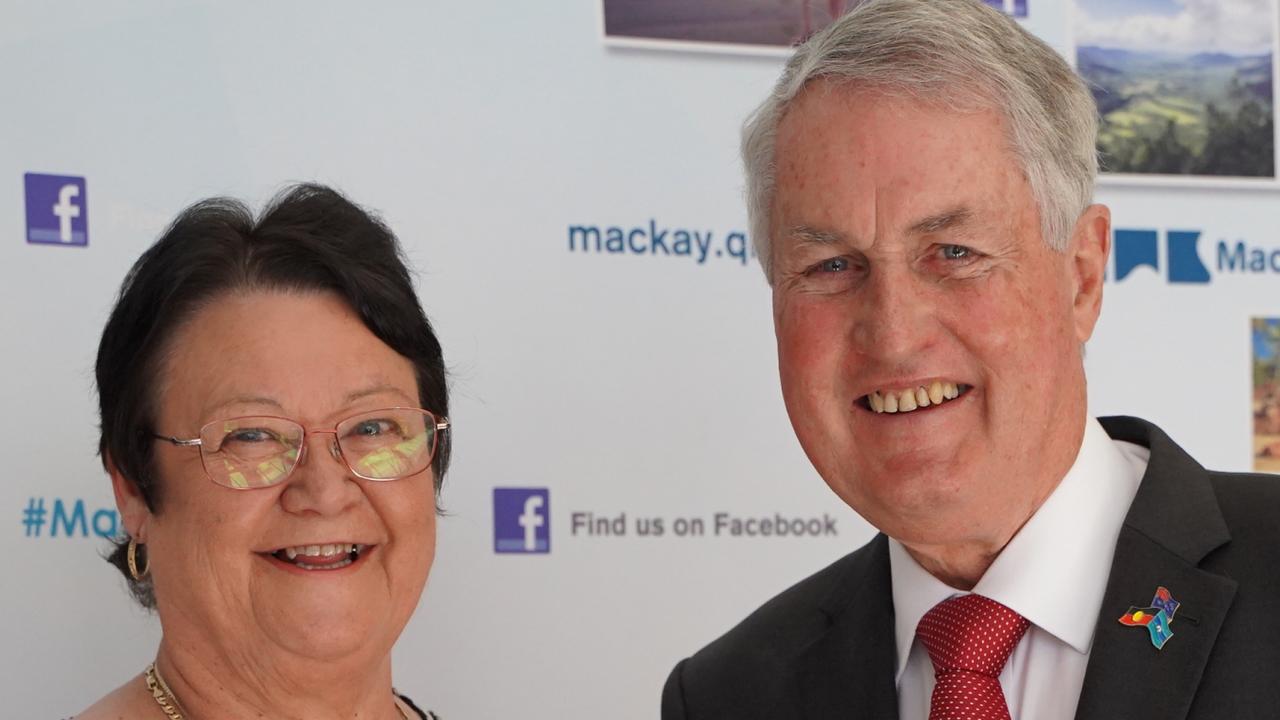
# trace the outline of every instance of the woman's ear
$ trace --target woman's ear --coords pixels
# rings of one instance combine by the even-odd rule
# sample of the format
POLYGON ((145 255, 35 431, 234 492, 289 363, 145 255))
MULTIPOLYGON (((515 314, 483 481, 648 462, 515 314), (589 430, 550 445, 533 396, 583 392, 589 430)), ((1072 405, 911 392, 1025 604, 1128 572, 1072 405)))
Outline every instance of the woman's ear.
POLYGON ((152 513, 136 484, 130 479, 124 476, 116 465, 109 452, 104 452, 104 465, 111 479, 116 505, 125 529, 129 536, 141 543, 145 543, 147 529, 152 513))

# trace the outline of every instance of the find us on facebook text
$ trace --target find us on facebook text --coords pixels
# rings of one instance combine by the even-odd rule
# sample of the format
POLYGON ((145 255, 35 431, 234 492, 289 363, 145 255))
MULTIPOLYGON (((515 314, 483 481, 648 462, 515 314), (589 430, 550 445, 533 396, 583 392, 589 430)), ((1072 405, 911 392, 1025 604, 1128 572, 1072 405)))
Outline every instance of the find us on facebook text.
POLYGON ((685 537, 809 538, 838 536, 836 518, 824 512, 821 516, 785 516, 779 513, 756 516, 739 516, 725 512, 718 512, 708 516, 630 516, 625 512, 608 514, 578 511, 570 513, 570 535, 574 537, 661 537, 666 536, 685 537))

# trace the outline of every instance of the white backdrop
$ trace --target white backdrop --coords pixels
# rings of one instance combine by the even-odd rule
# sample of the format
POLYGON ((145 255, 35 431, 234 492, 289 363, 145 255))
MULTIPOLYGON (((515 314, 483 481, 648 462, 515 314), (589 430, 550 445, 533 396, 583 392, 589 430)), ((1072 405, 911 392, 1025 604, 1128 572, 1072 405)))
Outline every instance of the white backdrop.
MULTIPOLYGON (((258 206, 286 181, 328 182, 381 213, 409 250, 425 306, 440 335, 452 373, 455 462, 446 483, 437 562, 421 607, 395 650, 399 689, 450 718, 655 718, 661 685, 672 664, 719 634, 771 595, 863 543, 872 531, 832 495, 804 459, 787 422, 777 384, 768 292, 755 261, 569 251, 569 226, 695 228, 719 238, 746 228, 736 147, 739 123, 768 90, 782 59, 609 47, 601 41, 598 0, 527 3, 423 2, 353 8, 351 3, 80 2, 0 4, 0 344, 0 448, 7 463, 0 486, 0 536, 8 550, 0 617, 0 690, 6 718, 65 718, 140 670, 154 654, 159 623, 133 606, 93 531, 94 511, 112 506, 109 485, 94 454, 97 434, 91 364, 103 322, 125 270, 182 207, 207 195, 230 194, 258 206), (23 173, 85 176, 88 247, 54 247, 24 240, 23 173), (551 551, 545 555, 494 552, 493 489, 526 486, 550 490, 551 551), (836 518, 837 537, 674 537, 671 521, 717 514, 836 518), (572 512, 666 518, 663 537, 573 535, 572 512), (88 533, 52 522, 55 501, 68 511, 82 500, 88 533), (39 500, 48 514, 37 528, 29 512, 39 500)), ((1092 411, 1139 414, 1160 423, 1206 465, 1241 470, 1250 467, 1249 315, 1280 315, 1277 274, 1219 271, 1214 251, 1219 241, 1280 248, 1280 196, 1271 191, 1106 186, 1098 192, 1122 228, 1201 231, 1199 254, 1213 277, 1207 284, 1170 284, 1162 270, 1143 268, 1108 288, 1103 318, 1088 355, 1092 411)), ((1070 46, 1063 0, 1033 0, 1029 25, 1061 49, 1070 46)))

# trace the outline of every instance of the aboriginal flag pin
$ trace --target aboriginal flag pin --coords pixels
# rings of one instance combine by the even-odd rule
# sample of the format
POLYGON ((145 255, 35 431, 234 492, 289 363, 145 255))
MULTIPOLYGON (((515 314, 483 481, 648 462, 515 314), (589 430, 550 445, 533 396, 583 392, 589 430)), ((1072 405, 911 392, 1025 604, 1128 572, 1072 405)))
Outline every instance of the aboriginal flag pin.
POLYGON ((1152 643, 1159 651, 1173 634, 1170 627, 1180 603, 1174 599, 1166 587, 1160 586, 1157 590, 1149 607, 1140 608, 1131 606, 1119 620, 1121 624, 1129 626, 1145 626, 1150 634, 1152 643))

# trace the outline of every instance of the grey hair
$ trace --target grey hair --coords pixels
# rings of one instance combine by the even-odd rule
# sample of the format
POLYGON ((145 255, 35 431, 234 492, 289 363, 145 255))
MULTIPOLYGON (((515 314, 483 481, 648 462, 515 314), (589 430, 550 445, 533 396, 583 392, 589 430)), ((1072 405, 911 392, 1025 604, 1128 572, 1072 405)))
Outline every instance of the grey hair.
POLYGON ((995 109, 1005 115, 1011 149, 1020 163, 1040 212, 1043 238, 1052 249, 1065 250, 1078 217, 1091 202, 1098 163, 1096 144, 1098 113, 1089 89, 1057 52, 1002 13, 977 0, 867 0, 796 49, 769 97, 757 108, 744 125, 741 149, 745 168, 748 212, 753 244, 767 278, 773 283, 770 229, 770 213, 776 173, 775 145, 777 129, 793 99, 813 80, 828 79, 860 85, 926 102, 941 103, 960 110, 995 109))

